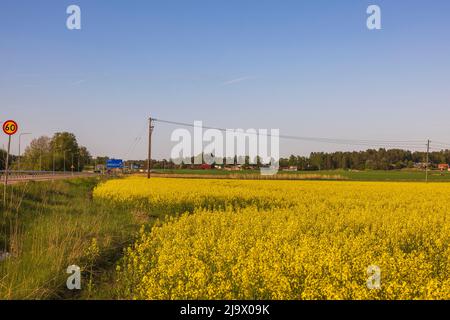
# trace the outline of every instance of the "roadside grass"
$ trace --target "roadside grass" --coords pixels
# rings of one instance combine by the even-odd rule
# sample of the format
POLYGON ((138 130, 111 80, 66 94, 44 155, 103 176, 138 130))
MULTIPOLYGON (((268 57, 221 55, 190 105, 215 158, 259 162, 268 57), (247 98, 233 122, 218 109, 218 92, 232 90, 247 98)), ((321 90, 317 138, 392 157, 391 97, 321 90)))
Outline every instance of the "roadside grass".
MULTIPOLYGON (((140 225, 148 223, 130 209, 102 201, 93 201, 92 196, 92 189, 100 182, 99 178, 85 178, 50 182, 29 182, 8 187, 8 204, 6 209, 2 202, 0 217, 0 254, 8 253, 8 257, 0 261, 0 299, 60 299, 95 298, 110 299, 115 298, 113 280, 114 268, 125 247, 132 243, 140 225), (71 291, 66 288, 67 275, 66 270, 69 265, 78 265, 82 271, 82 291, 71 291)), ((3 185, 0 189, 3 196, 3 185)))

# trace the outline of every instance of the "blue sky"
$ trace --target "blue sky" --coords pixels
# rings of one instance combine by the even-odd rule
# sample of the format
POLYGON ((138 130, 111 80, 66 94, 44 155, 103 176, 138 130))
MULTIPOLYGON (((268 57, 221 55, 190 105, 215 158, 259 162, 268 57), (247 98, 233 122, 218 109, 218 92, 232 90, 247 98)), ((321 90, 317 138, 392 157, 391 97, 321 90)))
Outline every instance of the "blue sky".
MULTIPOLYGON (((0 121, 10 118, 17 120, 23 131, 32 132, 34 136, 23 138, 24 145, 33 137, 58 131, 71 131, 95 155, 108 155, 121 158, 146 158, 145 126, 147 116, 191 123, 200 119, 207 125, 231 128, 280 128, 281 134, 354 139, 400 140, 425 140, 429 138, 450 143, 450 21, 450 2, 446 0, 422 1, 344 0, 273 1, 257 0, 180 0, 148 1, 102 0, 88 1, 42 0, 38 1, 2 0, 0 4, 0 121), (80 5, 82 12, 82 31, 69 31, 66 27, 66 7, 71 4, 80 5), (366 7, 371 4, 380 5, 382 12, 382 31, 369 31, 366 27, 366 7)), ((353 150, 355 146, 342 146, 281 140, 281 154, 307 154, 312 151, 353 150)), ((174 127, 158 124, 155 130, 154 155, 159 158, 169 156, 171 145, 169 138, 174 127)), ((13 142, 13 152, 17 152, 17 136, 13 142)), ((0 145, 6 144, 6 137, 1 134, 0 145)))

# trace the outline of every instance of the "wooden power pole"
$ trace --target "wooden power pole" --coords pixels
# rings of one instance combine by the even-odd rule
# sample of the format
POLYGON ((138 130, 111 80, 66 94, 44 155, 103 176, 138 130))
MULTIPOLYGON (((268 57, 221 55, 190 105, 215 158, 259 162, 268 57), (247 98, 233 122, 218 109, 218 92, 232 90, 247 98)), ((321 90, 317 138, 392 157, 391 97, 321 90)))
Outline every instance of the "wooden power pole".
POLYGON ((428 178, 429 162, 429 158, 430 144, 430 140, 427 140, 427 146, 426 163, 426 182, 428 182, 428 178))
POLYGON ((152 168, 151 161, 151 155, 152 137, 152 133, 154 128, 153 123, 154 120, 150 117, 149 120, 149 137, 148 150, 148 154, 147 173, 147 178, 150 179, 151 175, 151 166, 152 168))

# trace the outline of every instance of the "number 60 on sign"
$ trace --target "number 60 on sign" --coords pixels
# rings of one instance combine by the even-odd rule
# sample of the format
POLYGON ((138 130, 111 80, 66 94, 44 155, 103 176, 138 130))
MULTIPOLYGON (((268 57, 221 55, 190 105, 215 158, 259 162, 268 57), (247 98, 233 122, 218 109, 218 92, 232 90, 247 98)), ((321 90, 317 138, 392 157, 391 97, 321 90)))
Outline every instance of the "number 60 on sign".
POLYGON ((3 130, 5 134, 9 135, 13 135, 17 132, 18 128, 18 126, 16 122, 12 120, 7 120, 9 121, 5 121, 3 125, 3 130))

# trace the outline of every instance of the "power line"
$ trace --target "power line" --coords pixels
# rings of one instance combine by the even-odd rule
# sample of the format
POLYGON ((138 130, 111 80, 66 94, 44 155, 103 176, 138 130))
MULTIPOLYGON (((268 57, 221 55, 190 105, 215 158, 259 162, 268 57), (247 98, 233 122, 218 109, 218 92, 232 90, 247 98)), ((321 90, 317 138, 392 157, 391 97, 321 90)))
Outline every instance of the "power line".
POLYGON ((134 138, 134 141, 130 146, 127 152, 126 153, 124 158, 127 158, 130 153, 133 152, 136 147, 142 140, 142 138, 144 134, 147 127, 147 125, 144 125, 138 136, 134 138))
POLYGON ((449 148, 445 149, 444 148, 436 147, 431 146, 430 149, 430 150, 438 152, 449 151, 449 148))
MULTIPOLYGON (((426 174, 425 181, 428 182, 429 168, 430 150, 436 148, 431 146, 431 140, 427 139, 426 144, 419 140, 368 140, 346 139, 326 138, 285 135, 279 135, 275 136, 267 133, 262 134, 254 132, 248 132, 245 134, 256 134, 285 139, 305 141, 327 143, 345 145, 372 146, 380 146, 385 147, 387 146, 391 148, 398 147, 402 149, 405 148, 413 148, 426 147, 426 174)), ((148 156, 147 177, 150 178, 151 168, 151 150, 152 134, 154 127, 153 123, 156 122, 188 127, 218 130, 218 131, 227 132, 228 130, 224 128, 199 125, 188 123, 153 118, 149 118, 149 137, 148 156)), ((444 146, 450 146, 450 144, 436 141, 434 144, 444 146)))
POLYGON ((436 146, 441 147, 450 148, 450 144, 440 142, 434 141, 433 140, 433 145, 438 145, 436 146))
MULTIPOLYGON (((274 136, 283 139, 296 140, 314 142, 328 143, 332 144, 349 145, 367 146, 380 147, 386 146, 402 148, 426 148, 426 142, 418 140, 371 140, 349 139, 326 138, 318 137, 293 136, 291 135, 279 135, 275 136, 271 134, 261 134, 270 137, 274 136)), ((228 129, 218 127, 204 126, 196 126, 195 124, 189 123, 180 122, 168 120, 157 119, 153 119, 153 121, 163 123, 180 126, 198 128, 218 130, 224 132, 228 129)))

